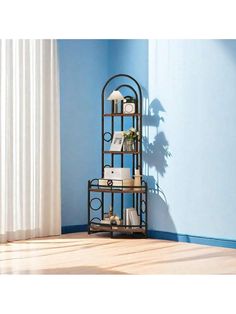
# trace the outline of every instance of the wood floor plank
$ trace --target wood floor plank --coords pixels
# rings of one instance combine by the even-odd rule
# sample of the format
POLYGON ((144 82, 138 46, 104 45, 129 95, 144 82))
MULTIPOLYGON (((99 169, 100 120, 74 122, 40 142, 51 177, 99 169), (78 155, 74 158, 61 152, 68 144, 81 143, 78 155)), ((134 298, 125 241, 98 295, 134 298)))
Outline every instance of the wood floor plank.
POLYGON ((36 239, 24 241, 17 241, 10 243, 0 245, 0 274, 236 274, 236 250, 218 247, 214 247, 185 243, 152 239, 112 238, 105 234, 99 234, 87 235, 87 233, 74 233, 60 236, 36 239))

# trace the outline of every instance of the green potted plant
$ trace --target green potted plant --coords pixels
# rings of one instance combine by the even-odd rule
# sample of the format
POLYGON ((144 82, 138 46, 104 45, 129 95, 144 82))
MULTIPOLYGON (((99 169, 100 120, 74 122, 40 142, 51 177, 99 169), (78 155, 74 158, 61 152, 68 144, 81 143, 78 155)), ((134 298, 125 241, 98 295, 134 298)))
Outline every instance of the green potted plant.
POLYGON ((140 136, 139 132, 134 129, 133 127, 126 131, 123 131, 124 142, 123 146, 123 150, 126 151, 134 151, 135 149, 135 143, 140 140, 140 136))

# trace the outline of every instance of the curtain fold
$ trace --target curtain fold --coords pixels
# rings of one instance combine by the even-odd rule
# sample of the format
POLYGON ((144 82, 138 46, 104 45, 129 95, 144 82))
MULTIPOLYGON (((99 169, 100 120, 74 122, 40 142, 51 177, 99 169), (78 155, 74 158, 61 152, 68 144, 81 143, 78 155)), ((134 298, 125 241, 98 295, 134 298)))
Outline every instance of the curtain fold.
POLYGON ((0 242, 10 241, 44 236, 57 235, 61 233, 60 184, 60 148, 59 85, 57 53, 57 45, 56 40, 0 40, 0 242))

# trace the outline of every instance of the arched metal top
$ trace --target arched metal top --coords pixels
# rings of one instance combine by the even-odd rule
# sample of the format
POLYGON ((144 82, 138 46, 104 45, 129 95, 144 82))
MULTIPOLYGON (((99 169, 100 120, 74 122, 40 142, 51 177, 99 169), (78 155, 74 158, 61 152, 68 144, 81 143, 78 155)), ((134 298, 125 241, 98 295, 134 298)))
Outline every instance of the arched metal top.
MULTIPOLYGON (((101 120, 102 128, 102 158, 101 162, 102 168, 102 178, 104 175, 105 154, 106 152, 104 149, 104 129, 105 131, 104 124, 105 126, 104 120, 105 112, 104 114, 105 108, 105 93, 106 89, 110 83, 112 81, 117 78, 126 78, 124 84, 120 84, 119 80, 118 83, 113 86, 118 85, 115 90, 118 90, 123 87, 130 89, 135 95, 137 101, 136 108, 135 112, 139 114, 133 114, 132 121, 132 127, 136 126, 140 132, 140 136, 142 139, 142 100, 143 102, 142 95, 142 90, 140 85, 135 78, 130 75, 121 73, 114 75, 108 79, 103 87, 101 95, 102 111, 101 109, 102 117, 102 122, 101 120), (130 85, 132 82, 132 86, 130 85)), ((139 141, 137 150, 138 154, 136 154, 135 159, 133 154, 132 163, 133 175, 135 168, 140 168, 140 172, 142 175, 142 147, 139 141)), ((111 117, 111 133, 114 134, 114 118, 115 114, 107 115, 111 117)), ((114 153, 111 156, 111 166, 114 167, 114 153)), ((123 130, 123 117, 126 115, 121 114, 121 121, 122 125, 121 127, 123 130)), ((122 166, 123 164, 123 154, 121 154, 122 160, 122 166)), ((114 101, 112 101, 112 108, 114 104, 114 101)))
POLYGON ((104 86, 102 90, 102 98, 104 98, 104 93, 106 88, 111 81, 116 78, 121 77, 125 77, 130 79, 136 84, 139 91, 140 101, 141 105, 142 103, 142 92, 140 84, 138 83, 136 79, 135 79, 131 76, 127 74, 117 74, 113 76, 108 79, 104 86))
POLYGON ((133 87, 128 84, 124 84, 120 85, 115 89, 118 90, 123 87, 125 87, 131 89, 134 93, 137 100, 138 100, 138 96, 136 91, 133 87))

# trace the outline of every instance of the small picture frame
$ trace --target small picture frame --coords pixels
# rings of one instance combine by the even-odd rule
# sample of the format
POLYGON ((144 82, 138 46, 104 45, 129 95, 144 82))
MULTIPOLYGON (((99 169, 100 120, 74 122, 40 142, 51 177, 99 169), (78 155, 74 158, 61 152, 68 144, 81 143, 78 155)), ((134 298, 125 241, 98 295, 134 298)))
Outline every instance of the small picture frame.
POLYGON ((135 112, 135 103, 127 103, 129 102, 123 104, 123 113, 126 114, 134 114, 135 112))
POLYGON ((123 114, 134 114, 136 111, 136 102, 134 98, 129 96, 127 96, 123 102, 123 114))
POLYGON ((114 132, 112 142, 110 147, 110 151, 121 151, 122 149, 123 143, 124 141, 123 132, 114 132))

